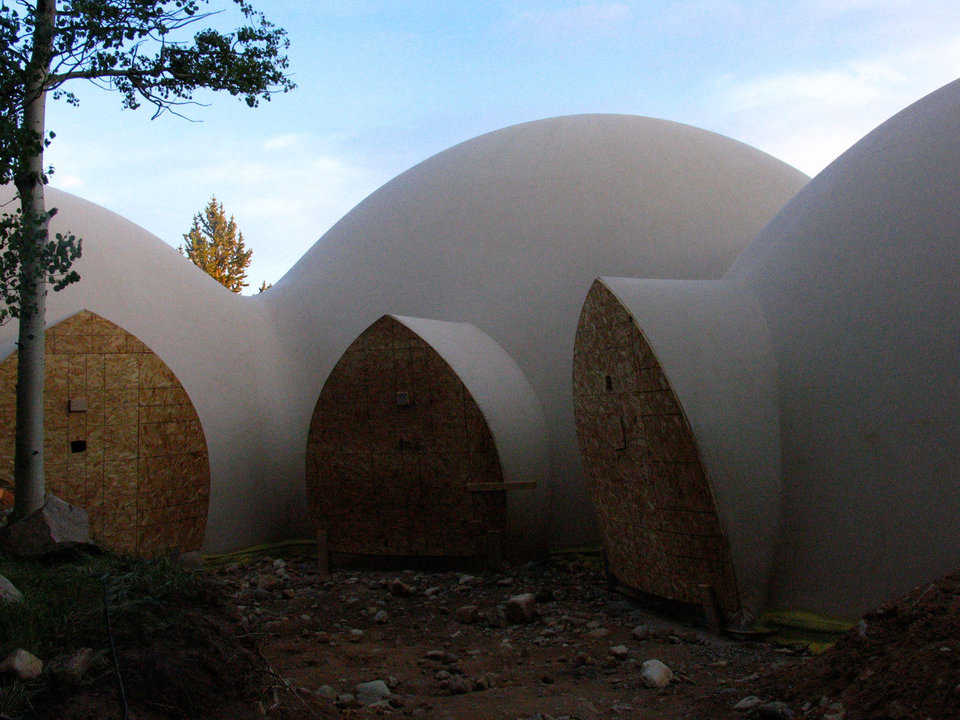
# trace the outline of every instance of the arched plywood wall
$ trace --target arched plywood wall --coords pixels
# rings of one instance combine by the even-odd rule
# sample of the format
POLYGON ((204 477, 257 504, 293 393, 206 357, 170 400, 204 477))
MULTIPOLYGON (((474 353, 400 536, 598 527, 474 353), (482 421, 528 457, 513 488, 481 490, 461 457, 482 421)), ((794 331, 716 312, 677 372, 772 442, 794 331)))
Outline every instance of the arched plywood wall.
MULTIPOLYGON (((83 310, 48 329, 45 381, 45 470, 47 491, 87 510, 94 539, 108 549, 145 555, 199 549, 203 540, 208 506, 210 475, 206 441, 197 413, 181 383, 163 361, 136 337, 91 311, 83 310)), ((0 364, 0 419, 11 431, 0 436, 0 472, 10 482, 13 476, 15 401, 17 357, 15 352, 0 364)))
POLYGON ((309 503, 316 524, 327 532, 329 550, 335 553, 408 557, 473 557, 485 554, 489 535, 505 533, 507 524, 506 488, 496 444, 480 407, 456 372, 427 341, 393 316, 384 316, 374 323, 347 348, 325 383, 313 414, 308 438, 306 476, 309 503))
POLYGON ((599 281, 592 286, 584 304, 575 341, 573 381, 577 435, 608 558, 609 570, 625 585, 665 598, 699 605, 704 598, 703 585, 712 588, 724 612, 731 616, 740 610, 740 599, 729 548, 693 433, 678 400, 652 350, 626 307, 599 281))

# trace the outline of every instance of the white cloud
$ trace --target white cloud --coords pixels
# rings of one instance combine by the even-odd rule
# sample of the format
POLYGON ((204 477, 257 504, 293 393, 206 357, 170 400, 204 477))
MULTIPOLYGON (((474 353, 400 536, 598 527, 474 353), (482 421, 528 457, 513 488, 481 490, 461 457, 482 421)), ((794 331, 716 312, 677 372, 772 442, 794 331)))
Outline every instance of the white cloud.
POLYGON ((280 150, 289 148, 294 146, 303 140, 301 134, 291 133, 274 136, 267 139, 263 144, 264 150, 280 150))
POLYGON ((849 12, 869 11, 873 12, 888 11, 913 6, 916 0, 811 0, 809 8, 816 13, 826 16, 834 16, 849 12))
POLYGON ((83 188, 85 184, 84 180, 76 175, 59 173, 55 173, 52 179, 54 180, 56 186, 65 190, 72 191, 83 188))
POLYGON ((732 87, 728 94, 728 100, 738 111, 749 110, 774 104, 793 103, 812 103, 835 106, 861 107, 865 104, 880 100, 890 92, 890 88, 903 83, 905 76, 885 63, 860 63, 851 63, 844 67, 819 71, 793 72, 758 79, 732 87))
POLYGON ((516 14, 513 19, 513 28, 532 31, 538 35, 556 36, 608 34, 621 31, 632 20, 632 10, 628 4, 615 2, 605 3, 582 3, 563 8, 525 11, 516 14))
POLYGON ((698 35, 710 29, 709 23, 714 20, 719 20, 725 24, 734 24, 741 23, 747 15, 742 3, 737 0, 681 0, 671 4, 654 18, 663 31, 675 35, 698 35))
POLYGON ((756 146, 810 174, 815 174, 868 132, 901 109, 960 75, 960 39, 930 40, 887 53, 850 60, 830 67, 765 75, 743 80, 728 77, 719 80, 717 90, 718 130, 756 146))

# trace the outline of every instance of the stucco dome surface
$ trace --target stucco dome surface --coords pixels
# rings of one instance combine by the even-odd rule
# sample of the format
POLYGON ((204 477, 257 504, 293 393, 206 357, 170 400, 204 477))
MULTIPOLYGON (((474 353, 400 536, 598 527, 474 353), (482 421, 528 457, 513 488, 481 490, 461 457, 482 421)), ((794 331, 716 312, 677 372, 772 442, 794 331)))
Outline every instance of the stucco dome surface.
POLYGON ((758 235, 719 282, 606 279, 631 312, 663 365, 694 428, 727 527, 744 560, 769 569, 769 585, 761 572, 744 573, 741 582, 753 583, 754 607, 795 608, 851 617, 957 566, 960 561, 960 384, 956 364, 960 353, 960 109, 960 82, 954 82, 911 105, 863 138, 802 189, 758 235), (735 496, 753 492, 763 499, 762 533, 775 547, 745 540, 758 521, 735 496), (716 412, 739 403, 740 411, 716 412))
POLYGON ((960 82, 954 82, 913 104, 871 132, 809 183, 741 255, 727 277, 750 286, 763 307, 778 361, 785 496, 784 534, 772 602, 860 609, 956 566, 960 558, 960 377, 957 373, 960 337, 960 82))
POLYGON ((263 299, 274 315, 290 382, 288 403, 293 447, 303 447, 313 405, 336 359, 357 335, 385 312, 472 323, 495 339, 521 367, 543 404, 551 438, 552 478, 539 502, 553 516, 553 540, 564 545, 596 540, 576 444, 570 384, 573 343, 580 306, 593 278, 601 274, 685 278, 718 278, 742 248, 807 180, 802 174, 770 156, 728 138, 677 123, 634 116, 584 115, 535 121, 487 134, 440 153, 392 180, 351 211, 318 242, 263 299))

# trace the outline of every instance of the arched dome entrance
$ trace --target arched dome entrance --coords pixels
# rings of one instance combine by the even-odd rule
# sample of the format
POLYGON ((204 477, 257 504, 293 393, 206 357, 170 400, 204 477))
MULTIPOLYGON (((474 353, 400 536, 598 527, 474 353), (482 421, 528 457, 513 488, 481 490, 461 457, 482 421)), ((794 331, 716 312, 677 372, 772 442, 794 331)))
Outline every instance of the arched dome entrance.
POLYGON ((329 551, 335 554, 430 558, 484 557, 507 531, 507 491, 522 483, 506 483, 495 437, 472 392, 447 360, 424 337, 409 326, 415 321, 420 329, 452 336, 488 338, 471 325, 431 321, 383 316, 360 335, 343 354, 324 385, 314 411, 308 438, 306 482, 311 510, 319 529, 326 531, 329 551))
POLYGON ((602 283, 595 282, 586 298, 576 335, 573 372, 575 416, 578 439, 607 554, 609 570, 622 584, 660 597, 700 605, 704 598, 704 589, 710 587, 727 615, 738 612, 740 603, 729 551, 692 431, 658 361, 630 313, 602 283))
MULTIPOLYGON (((92 312, 83 310, 48 329, 45 380, 45 471, 47 491, 88 511, 93 539, 111 550, 147 555, 200 549, 207 518, 210 477, 206 442, 199 418, 184 388, 169 367, 135 336, 92 312)), ((0 364, 0 416, 7 431, 0 438, 0 472, 13 483, 17 356, 15 352, 0 364)))

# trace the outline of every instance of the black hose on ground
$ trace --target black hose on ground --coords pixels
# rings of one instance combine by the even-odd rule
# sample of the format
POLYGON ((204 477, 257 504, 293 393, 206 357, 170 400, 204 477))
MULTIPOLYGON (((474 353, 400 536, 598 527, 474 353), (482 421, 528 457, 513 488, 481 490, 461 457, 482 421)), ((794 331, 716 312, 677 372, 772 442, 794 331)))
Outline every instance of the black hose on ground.
POLYGON ((103 575, 101 579, 103 591, 103 599, 104 619, 110 646, 115 674, 117 681, 118 690, 122 713, 122 720, 128 720, 129 716, 129 710, 116 647, 111 625, 109 611, 108 588, 107 581, 109 576, 103 575))

